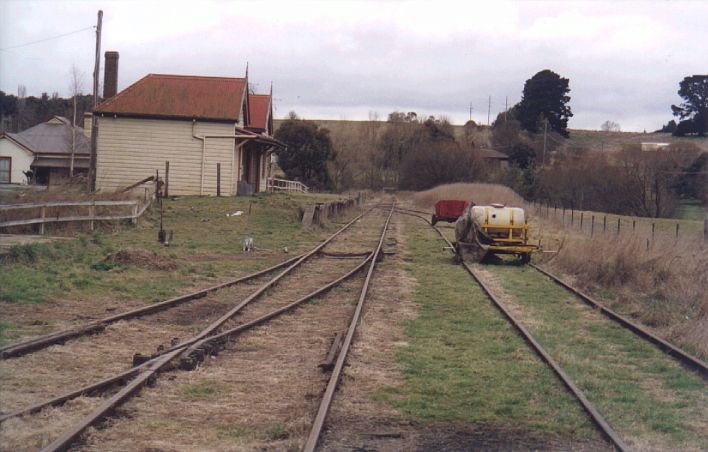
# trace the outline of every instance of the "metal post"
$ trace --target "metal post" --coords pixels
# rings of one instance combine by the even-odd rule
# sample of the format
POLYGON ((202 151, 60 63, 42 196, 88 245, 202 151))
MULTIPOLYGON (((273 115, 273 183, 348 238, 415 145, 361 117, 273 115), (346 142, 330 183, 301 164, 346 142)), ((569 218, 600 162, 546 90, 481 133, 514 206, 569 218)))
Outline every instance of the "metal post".
POLYGON ((585 212, 581 212, 580 219, 580 229, 582 232, 583 228, 584 214, 584 213, 585 212))
POLYGON ((617 223, 617 235, 621 234, 620 233, 621 224, 621 220, 622 219, 618 218, 617 223))
POLYGON ((164 192, 164 196, 167 197, 169 196, 169 170, 170 162, 166 160, 165 165, 165 171, 164 192))
POLYGON ((574 224, 574 211, 575 210, 571 209, 571 226, 575 225, 574 224))
POLYGON ((220 163, 217 163, 217 197, 220 197, 221 195, 221 182, 220 184, 221 170, 220 163))
POLYGON ((636 225, 636 221, 637 220, 633 219, 632 224, 632 230, 634 233, 636 225))
POLYGON ((678 223, 676 223, 675 234, 676 239, 680 238, 679 237, 679 228, 680 224, 678 223))
POLYGON ((607 232, 606 231, 607 225, 607 219, 606 214, 603 218, 603 233, 607 232))

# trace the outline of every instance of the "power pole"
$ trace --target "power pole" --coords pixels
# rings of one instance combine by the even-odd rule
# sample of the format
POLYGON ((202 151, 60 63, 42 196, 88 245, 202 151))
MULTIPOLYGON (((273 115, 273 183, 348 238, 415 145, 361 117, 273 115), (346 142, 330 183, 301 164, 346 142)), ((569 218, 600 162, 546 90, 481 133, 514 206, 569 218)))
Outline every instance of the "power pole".
POLYGON ((547 137, 547 127, 548 123, 547 118, 544 117, 544 134, 543 143, 542 164, 542 168, 545 167, 545 157, 546 153, 547 137))
MULTIPOLYGON (((99 10, 97 15, 96 38, 96 43, 95 64, 93 76, 93 106, 92 110, 94 111, 98 104, 98 92, 100 68, 100 60, 101 36, 103 11, 99 10)), ((88 183, 90 192, 96 191, 96 169, 97 147, 98 118, 94 117, 92 121, 91 130, 91 146, 89 172, 88 183)))
POLYGON ((488 118, 487 125, 490 126, 490 121, 491 103, 491 95, 489 95, 488 108, 488 118))
POLYGON ((471 122, 472 118, 472 115, 473 107, 472 103, 470 103, 469 108, 469 119, 471 122))

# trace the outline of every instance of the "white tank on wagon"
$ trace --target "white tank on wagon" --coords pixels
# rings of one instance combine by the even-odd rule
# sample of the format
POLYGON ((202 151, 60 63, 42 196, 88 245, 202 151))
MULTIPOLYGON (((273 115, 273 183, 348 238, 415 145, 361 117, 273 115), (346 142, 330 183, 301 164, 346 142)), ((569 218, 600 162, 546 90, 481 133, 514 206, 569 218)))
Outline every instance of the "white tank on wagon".
POLYGON ((524 210, 518 207, 507 207, 501 204, 493 204, 485 206, 471 205, 457 221, 455 227, 456 242, 455 247, 459 256, 465 261, 480 262, 489 254, 510 254, 518 256, 524 262, 528 262, 530 258, 530 253, 539 251, 539 247, 528 244, 528 227, 527 220, 524 210))
POLYGON ((489 206, 473 206, 471 214, 480 225, 487 225, 490 227, 507 227, 510 225, 521 225, 525 224, 525 213, 522 208, 514 207, 508 207, 498 204, 494 204, 489 206))

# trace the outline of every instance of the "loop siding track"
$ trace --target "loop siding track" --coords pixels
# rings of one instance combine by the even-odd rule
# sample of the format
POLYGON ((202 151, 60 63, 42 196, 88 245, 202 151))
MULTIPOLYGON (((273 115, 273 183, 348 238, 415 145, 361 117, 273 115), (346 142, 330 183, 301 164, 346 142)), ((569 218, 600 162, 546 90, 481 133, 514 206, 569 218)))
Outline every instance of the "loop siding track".
POLYGON ((127 320, 154 313, 177 306, 182 303, 204 297, 213 292, 254 279, 291 264, 304 256, 302 254, 283 262, 251 274, 228 281, 224 283, 191 293, 142 307, 90 322, 79 327, 63 330, 32 338, 21 342, 0 347, 0 359, 22 356, 27 353, 39 350, 54 344, 63 343, 70 339, 99 332, 103 330, 110 324, 123 320, 127 320))
MULTIPOLYGON (((487 296, 521 335, 525 341, 529 344, 542 360, 547 363, 562 382, 576 398, 593 421, 606 438, 620 451, 630 451, 629 447, 619 436, 594 406, 572 380, 549 354, 518 321, 498 298, 494 296, 488 288, 476 274, 472 267, 463 261, 462 265, 482 289, 487 296)), ((421 218, 431 226, 447 244, 454 254, 454 249, 451 243, 438 228, 432 225, 427 219, 418 214, 406 211, 398 211, 401 213, 421 218)))
POLYGON ((314 452, 318 442, 338 385, 351 343, 361 316, 370 283, 376 263, 380 254, 389 224, 395 208, 395 200, 391 206, 391 210, 384 225, 380 240, 374 253, 359 298, 355 311, 353 315, 340 351, 320 404, 312 426, 305 444, 303 448, 303 452, 314 452))
MULTIPOLYGON (((51 400, 2 416, 0 422, 18 415, 39 411, 45 406, 61 404, 67 400, 85 393, 98 391, 134 376, 128 384, 108 399, 103 402, 88 415, 67 430, 63 434, 42 450, 47 451, 67 450, 80 436, 85 429, 99 421, 122 403, 138 392, 140 388, 153 379, 159 371, 164 369, 175 359, 181 355, 183 360, 192 364, 204 356, 205 351, 214 351, 224 344, 227 339, 292 309, 308 300, 325 292, 358 272, 375 257, 374 253, 365 253, 365 260, 344 275, 301 298, 255 319, 223 332, 216 334, 217 329, 232 317, 242 308, 272 287, 283 277, 306 260, 317 253, 335 238, 373 209, 370 209, 355 218, 311 251, 276 266, 278 269, 293 261, 289 267, 265 284, 227 313, 211 324, 200 333, 188 340, 152 356, 148 361, 114 376, 51 400)), ((384 228, 384 235, 392 212, 392 209, 384 228)), ((382 238, 377 249, 381 248, 382 238)), ((272 271, 275 267, 266 270, 272 271)))

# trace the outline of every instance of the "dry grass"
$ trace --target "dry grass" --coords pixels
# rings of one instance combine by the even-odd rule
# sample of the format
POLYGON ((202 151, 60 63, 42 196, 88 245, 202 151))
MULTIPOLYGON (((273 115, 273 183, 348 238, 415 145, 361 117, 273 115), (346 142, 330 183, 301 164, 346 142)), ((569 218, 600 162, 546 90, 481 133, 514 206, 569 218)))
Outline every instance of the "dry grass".
POLYGON ((597 237, 593 239, 576 233, 568 236, 556 257, 548 263, 551 267, 576 277, 576 284, 606 298, 614 308, 637 318, 647 325, 657 328, 660 333, 690 348, 703 357, 708 356, 708 334, 705 328, 708 322, 708 258, 706 247, 698 241, 685 240, 659 243, 647 250, 646 243, 639 239, 625 236, 607 238, 597 237))
POLYGON ((493 203, 501 203, 506 205, 523 206, 524 202, 523 198, 507 186, 498 184, 476 183, 455 183, 443 185, 424 191, 416 193, 413 197, 413 201, 415 205, 422 208, 431 209, 438 200, 445 199, 454 199, 469 200, 478 205, 487 205, 493 203))

